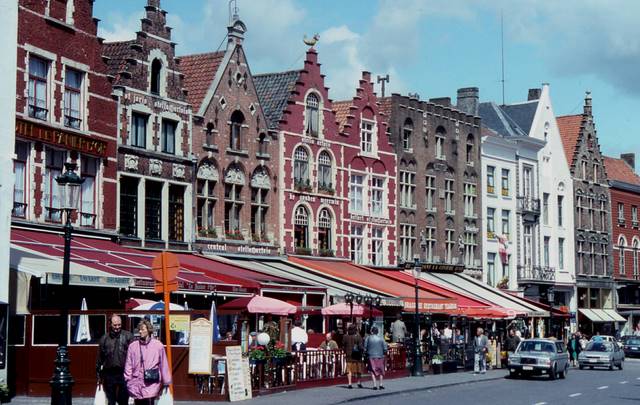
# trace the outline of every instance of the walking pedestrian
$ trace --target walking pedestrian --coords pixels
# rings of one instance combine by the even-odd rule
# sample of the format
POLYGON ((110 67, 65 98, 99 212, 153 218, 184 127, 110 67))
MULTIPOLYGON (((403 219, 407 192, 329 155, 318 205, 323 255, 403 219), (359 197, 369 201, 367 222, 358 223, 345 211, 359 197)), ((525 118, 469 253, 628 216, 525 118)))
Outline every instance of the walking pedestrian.
POLYGON ((489 344, 488 339, 484 334, 483 328, 478 327, 476 332, 476 336, 473 343, 474 353, 474 375, 479 373, 486 374, 486 357, 488 349, 489 344))
POLYGON ((153 330, 153 326, 149 320, 142 320, 137 327, 140 335, 139 339, 130 344, 125 365, 124 376, 130 396, 134 398, 135 405, 153 405, 155 400, 161 393, 163 387, 168 387, 171 383, 172 378, 163 344, 152 336, 153 330))
POLYGON ((404 343, 405 338, 407 330, 405 324, 402 320, 402 316, 399 312, 396 316, 396 321, 392 322, 391 328, 392 342, 397 343, 404 343))
POLYGON ((122 321, 119 315, 112 315, 110 318, 109 331, 99 339, 98 346, 98 353, 96 363, 96 369, 98 382, 102 384, 109 405, 127 405, 129 396, 124 378, 124 369, 129 345, 133 339, 133 335, 128 330, 122 330, 122 321))
POLYGON ((343 349, 345 353, 347 373, 348 383, 348 388, 352 389, 352 378, 354 374, 359 388, 363 388, 361 381, 361 377, 363 370, 363 344, 362 337, 357 333, 355 325, 350 324, 347 329, 347 334, 343 338, 343 349))
POLYGON ((578 357, 582 349, 579 336, 578 334, 572 334, 571 338, 568 343, 568 350, 570 354, 571 358, 571 363, 574 367, 577 366, 578 361, 578 357))
POLYGON ((364 346, 368 359, 368 363, 374 385, 373 389, 376 390, 380 389, 380 390, 384 389, 383 382, 385 367, 385 356, 388 348, 387 344, 378 334, 378 328, 374 326, 371 329, 371 333, 365 340, 364 346))

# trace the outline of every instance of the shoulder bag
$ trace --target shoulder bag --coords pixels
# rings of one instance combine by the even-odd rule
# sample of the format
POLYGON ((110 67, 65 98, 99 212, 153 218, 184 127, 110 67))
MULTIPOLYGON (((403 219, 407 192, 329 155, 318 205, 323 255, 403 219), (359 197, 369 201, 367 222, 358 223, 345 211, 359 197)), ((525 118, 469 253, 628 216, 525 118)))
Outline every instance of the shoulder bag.
POLYGON ((141 348, 141 344, 139 341, 140 358, 141 364, 143 371, 143 378, 145 384, 152 384, 160 382, 160 375, 159 368, 155 367, 150 369, 145 369, 144 361, 141 348))

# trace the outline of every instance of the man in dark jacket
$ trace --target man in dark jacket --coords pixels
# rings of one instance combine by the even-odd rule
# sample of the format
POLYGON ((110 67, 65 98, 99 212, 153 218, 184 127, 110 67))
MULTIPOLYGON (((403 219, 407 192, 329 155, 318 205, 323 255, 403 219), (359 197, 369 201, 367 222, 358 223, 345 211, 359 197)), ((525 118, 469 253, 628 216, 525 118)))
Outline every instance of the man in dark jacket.
POLYGON ((506 340, 506 351, 509 353, 514 353, 516 350, 520 342, 520 338, 515 334, 515 330, 514 329, 510 329, 509 331, 509 335, 506 340))
POLYGON ((110 319, 110 331, 100 338, 99 343, 96 367, 98 381, 102 381, 104 390, 108 401, 108 405, 127 405, 129 397, 123 373, 127 354, 128 347, 133 339, 133 335, 128 331, 122 329, 122 319, 117 315, 112 315, 110 319))

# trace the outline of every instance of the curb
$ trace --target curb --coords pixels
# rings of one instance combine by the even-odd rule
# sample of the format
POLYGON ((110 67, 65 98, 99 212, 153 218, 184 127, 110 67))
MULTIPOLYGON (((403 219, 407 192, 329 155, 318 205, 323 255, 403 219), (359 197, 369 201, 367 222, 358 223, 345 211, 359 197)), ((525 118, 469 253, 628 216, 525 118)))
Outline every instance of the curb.
POLYGON ((455 382, 444 384, 414 388, 404 390, 400 391, 392 391, 353 398, 347 399, 337 403, 339 404, 350 403, 369 399, 392 396, 393 395, 418 392, 451 387, 455 386, 480 383, 490 381, 500 380, 506 378, 503 374, 502 376, 498 376, 484 379, 480 380, 472 380, 461 382, 455 382))

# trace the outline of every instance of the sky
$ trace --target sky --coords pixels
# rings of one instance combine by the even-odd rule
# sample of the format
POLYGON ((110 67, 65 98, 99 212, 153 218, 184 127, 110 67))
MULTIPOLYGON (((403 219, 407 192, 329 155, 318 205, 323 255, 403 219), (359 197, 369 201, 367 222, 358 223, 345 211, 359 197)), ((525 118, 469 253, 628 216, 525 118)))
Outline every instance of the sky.
MULTIPOLYGON (((454 104, 457 88, 479 86, 481 100, 502 103, 501 67, 501 14, 504 34, 505 98, 506 104, 526 101, 528 90, 549 82, 554 112, 558 115, 581 114, 586 90, 591 91, 595 123, 602 151, 611 157, 627 152, 640 153, 640 132, 634 124, 640 101, 640 0, 320 0, 237 0, 238 14, 247 27, 244 45, 252 74, 301 69, 307 47, 301 39, 318 33, 321 37, 316 47, 332 100, 351 99, 363 70, 372 72, 373 76, 390 74, 385 93, 418 93, 423 100, 436 97, 451 97, 454 104)), ((161 5, 167 13, 178 55, 215 51, 225 46, 226 27, 229 21, 229 5, 227 0, 162 0, 161 5)), ((133 39, 140 26, 146 0, 95 0, 94 16, 100 19, 99 34, 108 41, 133 39)))

